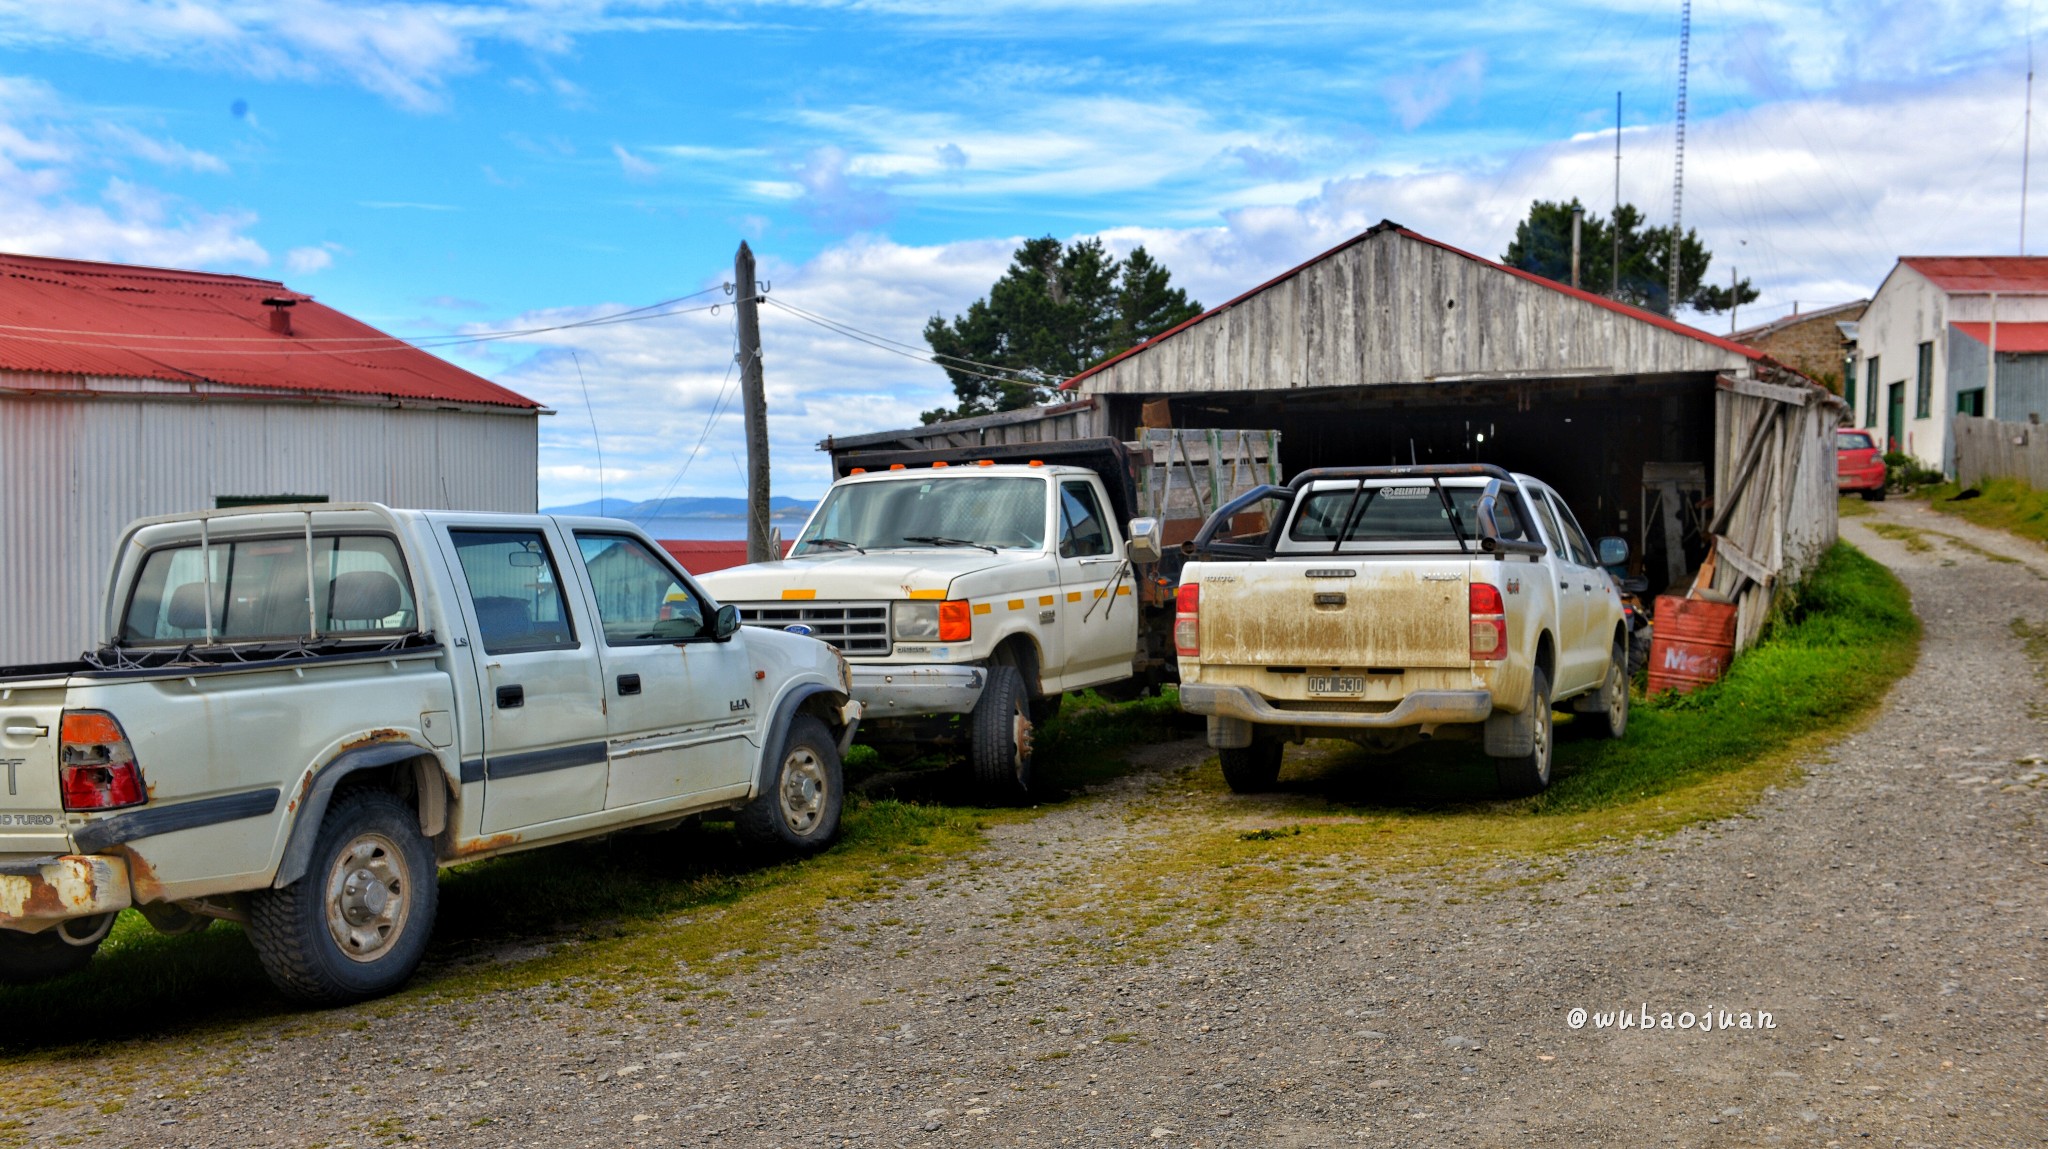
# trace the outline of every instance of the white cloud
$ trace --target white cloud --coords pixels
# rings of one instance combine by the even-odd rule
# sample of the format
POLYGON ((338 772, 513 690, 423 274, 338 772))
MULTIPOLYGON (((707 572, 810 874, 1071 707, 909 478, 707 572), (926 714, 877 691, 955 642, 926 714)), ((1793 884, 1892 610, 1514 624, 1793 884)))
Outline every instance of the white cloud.
POLYGON ((1476 102, 1485 70, 1485 54, 1478 50, 1472 50, 1436 68, 1422 68, 1389 81, 1386 86, 1386 94, 1404 128, 1412 130, 1432 119, 1455 101, 1476 102))
POLYGON ((75 258, 192 267, 267 265, 269 254, 248 233, 255 215, 240 211, 211 211, 120 174, 129 159, 202 171, 220 170, 219 160, 171 141, 157 139, 106 118, 73 112, 47 84, 0 75, 0 250, 75 258))
POLYGON ((611 150, 619 163, 622 171, 627 179, 637 181, 650 180, 660 174, 660 167, 633 154, 621 145, 614 143, 611 150))
POLYGON ((334 245, 328 245, 295 247, 286 253, 285 262, 288 271, 295 275, 309 275, 325 269, 332 265, 334 245))

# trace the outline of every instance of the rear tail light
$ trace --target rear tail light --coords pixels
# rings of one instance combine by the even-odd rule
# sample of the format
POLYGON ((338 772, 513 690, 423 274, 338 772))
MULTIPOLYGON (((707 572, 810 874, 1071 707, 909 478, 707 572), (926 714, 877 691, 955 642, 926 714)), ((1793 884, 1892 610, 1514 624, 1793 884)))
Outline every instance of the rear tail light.
POLYGON ((144 780, 124 731, 115 717, 104 711, 66 711, 62 718, 59 754, 60 785, 64 809, 68 811, 92 811, 116 809, 142 804, 148 797, 144 780))
POLYGON ((1507 639, 1504 601, 1499 589, 1491 584, 1474 583, 1469 586, 1470 634, 1470 658, 1475 661, 1504 660, 1507 654, 1507 639))
POLYGON ((1190 583, 1179 586, 1176 596, 1176 618, 1174 628, 1174 639, 1177 655, 1197 658, 1200 653, 1199 620, 1199 585, 1190 583))
POLYGON ((966 600, 947 600, 939 604, 939 640, 946 642, 961 642, 970 641, 972 637, 972 622, 971 603, 966 600))

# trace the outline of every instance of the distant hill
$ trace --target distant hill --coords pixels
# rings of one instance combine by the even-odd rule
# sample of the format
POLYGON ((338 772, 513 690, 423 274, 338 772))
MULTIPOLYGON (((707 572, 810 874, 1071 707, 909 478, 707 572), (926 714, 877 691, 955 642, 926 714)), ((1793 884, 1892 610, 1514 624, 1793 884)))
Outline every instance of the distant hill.
MULTIPOLYGON (((746 499, 738 497, 670 497, 665 499, 632 501, 621 499, 591 500, 576 504, 542 508, 542 513, 568 515, 600 515, 638 520, 687 518, 744 520, 746 512, 746 499)), ((771 518, 779 520, 806 518, 815 504, 808 501, 787 497, 770 497, 771 518)))

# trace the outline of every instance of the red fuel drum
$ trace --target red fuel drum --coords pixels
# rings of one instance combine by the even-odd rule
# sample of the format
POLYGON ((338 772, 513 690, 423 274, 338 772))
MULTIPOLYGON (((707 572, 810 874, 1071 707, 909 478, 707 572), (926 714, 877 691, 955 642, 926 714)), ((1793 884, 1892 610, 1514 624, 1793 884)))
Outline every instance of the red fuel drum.
POLYGON ((1737 611, 1736 605, 1666 595, 1656 598, 1653 619, 1653 638, 1648 669, 1648 692, 1652 697, 1670 689, 1683 694, 1721 678, 1733 656, 1737 611))

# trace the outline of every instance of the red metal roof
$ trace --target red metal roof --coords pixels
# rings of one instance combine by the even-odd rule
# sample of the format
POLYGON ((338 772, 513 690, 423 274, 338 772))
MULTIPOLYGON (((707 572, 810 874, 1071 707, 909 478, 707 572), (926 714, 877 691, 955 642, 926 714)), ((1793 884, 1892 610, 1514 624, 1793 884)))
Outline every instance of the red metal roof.
POLYGON ((272 280, 0 253, 0 370, 66 375, 107 376, 209 383, 247 389, 464 403, 533 409, 539 404, 381 332, 272 280), (272 332, 269 300, 290 300, 291 335, 272 332))
POLYGON ((1902 257, 1899 262, 1913 269, 1939 288, 1951 293, 2026 292, 2048 292, 2048 257, 1902 257))
POLYGON ((1078 382, 1185 329, 1202 322, 1379 233, 1390 230, 1497 270, 1644 322, 1720 347, 1751 360, 1766 362, 1783 369, 1783 365, 1758 350, 1611 299, 1480 257, 1406 228, 1391 221, 1386 221, 1211 309, 1070 378, 1060 386, 1062 390, 1074 387, 1078 382))
MULTIPOLYGON (((2029 353, 2048 352, 2048 322, 2000 322, 1997 328, 1997 351, 2001 353, 2029 353)), ((1990 323, 1958 322, 1950 326, 1980 343, 1990 343, 1990 323)))
MULTIPOLYGON (((747 544, 746 540, 658 540, 661 546, 691 575, 700 575, 747 564, 747 544)), ((787 554, 793 540, 783 540, 783 555, 787 554)))

